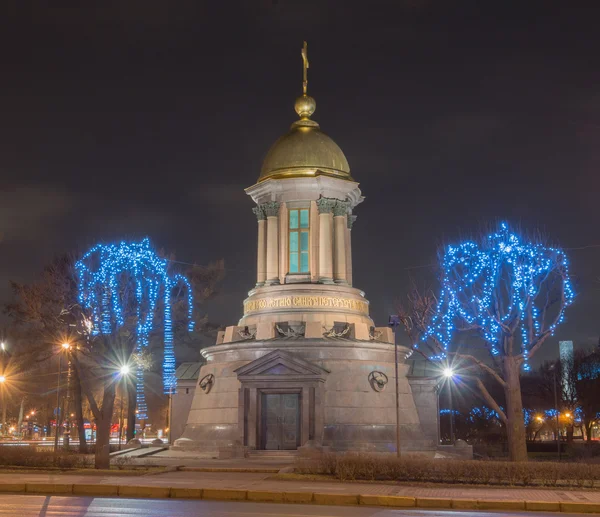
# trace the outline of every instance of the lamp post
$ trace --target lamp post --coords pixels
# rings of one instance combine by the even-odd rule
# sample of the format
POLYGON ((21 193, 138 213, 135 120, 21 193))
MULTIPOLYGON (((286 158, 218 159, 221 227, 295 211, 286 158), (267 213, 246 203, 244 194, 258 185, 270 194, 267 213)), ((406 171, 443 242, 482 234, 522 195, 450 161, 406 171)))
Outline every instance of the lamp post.
POLYGON ((61 345, 61 349, 58 356, 58 364, 57 387, 57 393, 56 422, 56 426, 54 446, 54 452, 56 456, 58 453, 58 440, 60 425, 59 427, 60 409, 60 386, 61 370, 61 366, 62 352, 70 349, 70 344, 66 342, 61 345))
POLYGON ((0 395, 2 406, 2 435, 6 435, 5 427, 6 423, 6 405, 5 388, 5 384, 7 380, 6 375, 0 375, 0 395))
POLYGON ((399 395, 398 362, 397 328, 400 323, 400 319, 398 315, 390 315, 389 320, 389 324, 392 328, 394 336, 395 364, 395 392, 396 414, 396 441, 397 457, 401 458, 401 451, 400 447, 401 443, 400 432, 400 418, 399 395))
POLYGON ((455 442, 454 437, 454 416, 453 409, 452 386, 451 381, 454 375, 454 371, 449 367, 444 369, 443 373, 447 381, 448 387, 449 398, 450 412, 450 442, 452 446, 455 442))
MULTIPOLYGON (((6 409, 5 391, 4 384, 6 381, 6 377, 4 374, 0 376, 0 401, 2 405, 2 419, 1 426, 2 424, 1 434, 5 435, 7 434, 5 429, 7 408, 6 409)), ((7 353, 6 343, 3 339, 0 343, 0 351, 2 355, 2 369, 4 369, 5 365, 4 363, 5 357, 4 357, 7 353)))
POLYGON ((550 367, 553 373, 553 386, 555 406, 556 415, 557 433, 557 445, 558 461, 561 461, 561 444, 560 429, 559 412, 558 405, 557 388, 556 371, 556 367, 555 369, 556 364, 552 364, 550 367))
POLYGON ((126 393, 126 380, 127 376, 130 372, 130 366, 126 364, 120 368, 120 374, 122 381, 122 390, 120 404, 120 410, 119 433, 119 450, 121 450, 122 446, 123 427, 124 421, 123 417, 124 403, 124 396, 126 393))

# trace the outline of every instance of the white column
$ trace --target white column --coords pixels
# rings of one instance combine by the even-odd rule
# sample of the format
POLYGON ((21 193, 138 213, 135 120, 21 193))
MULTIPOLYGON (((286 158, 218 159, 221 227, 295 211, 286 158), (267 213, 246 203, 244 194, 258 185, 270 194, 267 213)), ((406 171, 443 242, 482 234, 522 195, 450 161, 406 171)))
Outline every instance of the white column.
POLYGON ((338 284, 347 284, 346 259, 346 241, 347 221, 346 217, 348 204, 346 201, 337 200, 337 201, 333 209, 334 219, 335 246, 334 251, 334 281, 338 284))
POLYGON ((289 270, 288 244, 289 232, 288 210, 285 203, 281 203, 278 216, 279 236, 279 280, 281 284, 285 284, 286 280, 286 276, 289 270))
POLYGON ((333 227, 332 214, 336 201, 335 199, 321 198, 317 202, 319 213, 319 282, 326 284, 333 284, 333 238, 332 231, 333 227))
POLYGON ((265 285, 279 285, 279 251, 278 234, 279 230, 278 225, 278 216, 280 204, 277 202, 269 202, 261 205, 267 218, 266 261, 266 278, 265 285))
POLYGON ((352 226, 356 219, 357 215, 348 214, 347 219, 346 247, 346 275, 347 283, 351 286, 353 285, 352 264, 352 247, 351 240, 352 226))
POLYGON ((311 201, 310 210, 310 263, 311 283, 318 283, 319 279, 319 223, 320 225, 318 208, 315 201, 311 201))
POLYGON ((257 281, 256 286, 259 287, 264 285, 266 280, 266 226, 267 222, 265 213, 260 205, 252 209, 257 217, 258 223, 258 232, 257 255, 257 281))

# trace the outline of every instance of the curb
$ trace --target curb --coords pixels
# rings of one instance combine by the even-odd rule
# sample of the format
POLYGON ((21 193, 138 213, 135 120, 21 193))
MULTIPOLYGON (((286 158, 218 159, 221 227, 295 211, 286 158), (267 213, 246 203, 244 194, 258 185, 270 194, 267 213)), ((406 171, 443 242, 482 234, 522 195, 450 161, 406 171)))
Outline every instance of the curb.
POLYGON ((482 510, 508 510, 600 514, 600 503, 564 502, 513 500, 506 501, 456 498, 418 498, 403 496, 392 496, 307 492, 294 492, 200 488, 95 484, 9 483, 0 483, 0 493, 27 494, 52 494, 86 496, 113 496, 140 498, 162 498, 235 501, 332 505, 361 505, 378 507, 459 509, 482 510))

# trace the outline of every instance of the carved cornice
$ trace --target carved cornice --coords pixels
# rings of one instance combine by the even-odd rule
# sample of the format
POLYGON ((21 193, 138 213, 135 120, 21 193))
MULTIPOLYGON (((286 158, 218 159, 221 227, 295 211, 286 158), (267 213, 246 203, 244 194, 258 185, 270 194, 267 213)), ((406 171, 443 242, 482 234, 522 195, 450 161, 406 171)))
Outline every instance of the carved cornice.
POLYGON ((328 198, 320 197, 316 202, 320 214, 326 213, 327 214, 332 213, 335 207, 338 200, 334 198, 328 198))
POLYGON ((353 225, 357 218, 357 216, 355 215, 349 214, 347 220, 347 227, 351 230, 353 225))
POLYGON ((266 216, 267 217, 278 217, 279 213, 280 206, 280 202, 272 201, 259 205, 264 212, 266 216))
POLYGON ((336 200, 336 202, 333 208, 334 217, 335 216, 345 216, 348 210, 349 204, 349 202, 347 201, 336 200))
POLYGON ((266 215, 262 207, 262 205, 260 205, 251 209, 256 216, 258 221, 262 220, 266 220, 266 215))

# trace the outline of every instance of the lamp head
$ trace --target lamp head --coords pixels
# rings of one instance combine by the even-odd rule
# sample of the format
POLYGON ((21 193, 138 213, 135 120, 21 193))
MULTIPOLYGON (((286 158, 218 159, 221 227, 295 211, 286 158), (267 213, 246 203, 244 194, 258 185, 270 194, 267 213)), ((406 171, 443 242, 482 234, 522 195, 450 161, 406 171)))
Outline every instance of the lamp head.
POLYGON ((389 318, 388 325, 393 328, 397 327, 400 323, 400 319, 399 315, 390 315, 389 318))
POLYGON ((450 367, 446 367, 443 371, 443 375, 447 378, 451 378, 454 376, 454 372, 450 367))
POLYGON ((129 365, 122 365, 120 369, 120 374, 123 375, 127 375, 130 373, 130 369, 129 365))
POLYGON ((67 350, 71 348, 71 345, 68 343, 66 342, 62 344, 62 348, 65 350, 67 350))

